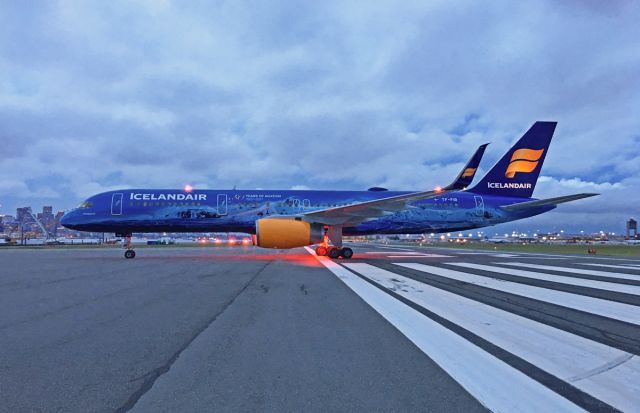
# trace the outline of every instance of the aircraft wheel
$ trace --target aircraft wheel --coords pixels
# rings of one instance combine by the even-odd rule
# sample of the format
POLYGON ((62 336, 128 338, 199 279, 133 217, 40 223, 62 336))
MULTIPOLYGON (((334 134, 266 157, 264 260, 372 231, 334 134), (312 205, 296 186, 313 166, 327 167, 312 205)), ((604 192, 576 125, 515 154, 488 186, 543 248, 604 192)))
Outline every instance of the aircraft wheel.
POLYGON ((131 250, 126 250, 124 254, 125 258, 130 259, 135 258, 135 251, 131 250))
POLYGON ((317 256, 326 256, 327 254, 327 249, 326 247, 321 245, 321 246, 316 247, 315 251, 317 256))
POLYGON ((340 252, 340 254, 343 258, 348 259, 352 258, 353 254, 353 250, 351 248, 345 247, 340 252))
POLYGON ((340 250, 339 248, 333 247, 328 252, 328 256, 333 259, 336 259, 340 257, 340 250))

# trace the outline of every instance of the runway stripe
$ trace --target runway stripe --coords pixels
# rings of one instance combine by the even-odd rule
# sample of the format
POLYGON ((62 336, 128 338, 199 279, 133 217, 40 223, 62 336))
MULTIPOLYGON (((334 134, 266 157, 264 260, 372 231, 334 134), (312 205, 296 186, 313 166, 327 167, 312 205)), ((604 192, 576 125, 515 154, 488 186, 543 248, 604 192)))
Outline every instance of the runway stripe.
POLYGON ((627 265, 617 265, 607 264, 587 263, 577 263, 577 265, 585 265, 592 266, 609 268, 624 269, 631 270, 640 271, 640 268, 637 267, 632 265, 633 264, 627 265))
POLYGON ((395 250, 391 251, 366 251, 365 254, 378 255, 376 254, 384 255, 388 254, 393 253, 408 255, 412 255, 421 254, 421 253, 413 251, 407 250, 405 250, 409 252, 395 252, 399 250, 395 250))
POLYGON ((640 325, 640 307, 622 303, 560 291, 492 278, 488 276, 484 276, 443 268, 416 263, 393 263, 396 265, 456 280, 470 283, 483 287, 558 305, 610 318, 640 325))
POLYGON ((609 291, 613 291, 618 292, 636 295, 640 295, 640 286, 623 284, 565 276, 560 276, 551 274, 522 270, 486 265, 467 263, 460 263, 450 262, 444 264, 481 270, 489 271, 521 277, 533 278, 533 279, 549 281, 561 284, 575 285, 609 291))
POLYGON ((456 252, 456 254, 463 255, 481 255, 498 257, 503 258, 521 257, 521 255, 515 254, 501 253, 491 252, 487 251, 489 252, 456 252))
POLYGON ((385 257, 390 258, 452 258, 452 256, 441 255, 435 254, 417 254, 419 253, 412 255, 388 255, 385 257))
POLYGON ((603 401, 625 412, 640 405, 640 359, 626 352, 608 346, 476 301, 405 277, 401 275, 364 263, 343 264, 385 287, 471 332, 603 401))
POLYGON ((366 302, 393 325, 459 383, 488 409, 495 412, 576 412, 584 410, 526 375, 407 305, 341 266, 325 257, 316 257, 320 262, 366 302))
POLYGON ((631 280, 640 281, 640 275, 602 271, 585 269, 579 269, 567 267, 550 266, 518 262, 501 262, 495 264, 538 269, 577 274, 581 274, 598 276, 631 280))

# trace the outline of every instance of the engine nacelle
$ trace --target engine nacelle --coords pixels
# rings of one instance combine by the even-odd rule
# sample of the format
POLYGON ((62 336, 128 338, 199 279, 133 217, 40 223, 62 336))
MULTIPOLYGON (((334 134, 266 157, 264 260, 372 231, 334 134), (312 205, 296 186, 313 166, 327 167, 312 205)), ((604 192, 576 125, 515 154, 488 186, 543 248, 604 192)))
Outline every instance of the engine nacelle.
POLYGON ((256 240, 255 245, 265 248, 275 248, 282 249, 293 248, 315 244, 323 241, 324 233, 324 229, 322 224, 312 224, 303 221, 292 219, 264 218, 256 221, 256 240))

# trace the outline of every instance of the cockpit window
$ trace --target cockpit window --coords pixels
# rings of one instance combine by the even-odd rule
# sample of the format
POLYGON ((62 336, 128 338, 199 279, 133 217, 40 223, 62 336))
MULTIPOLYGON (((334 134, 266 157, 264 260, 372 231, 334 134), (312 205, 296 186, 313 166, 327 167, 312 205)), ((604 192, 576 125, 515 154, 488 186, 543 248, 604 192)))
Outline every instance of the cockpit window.
POLYGON ((82 208, 86 209, 87 208, 91 208, 93 204, 91 201, 83 201, 78 207, 78 208, 82 208))

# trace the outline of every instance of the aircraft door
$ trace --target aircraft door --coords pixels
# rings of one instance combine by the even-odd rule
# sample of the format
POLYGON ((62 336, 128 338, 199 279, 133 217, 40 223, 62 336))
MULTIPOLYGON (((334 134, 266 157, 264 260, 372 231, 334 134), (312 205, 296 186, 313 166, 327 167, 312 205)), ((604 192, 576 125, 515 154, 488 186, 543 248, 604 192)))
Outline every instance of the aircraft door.
POLYGON ((114 193, 112 196, 111 211, 111 215, 122 215, 122 213, 123 193, 114 193))
POLYGON ((227 198, 227 194, 218 194, 217 197, 217 211, 218 215, 227 215, 228 211, 227 198))
POLYGON ((475 204, 475 210, 476 216, 484 216, 484 202, 482 196, 474 196, 475 204))

